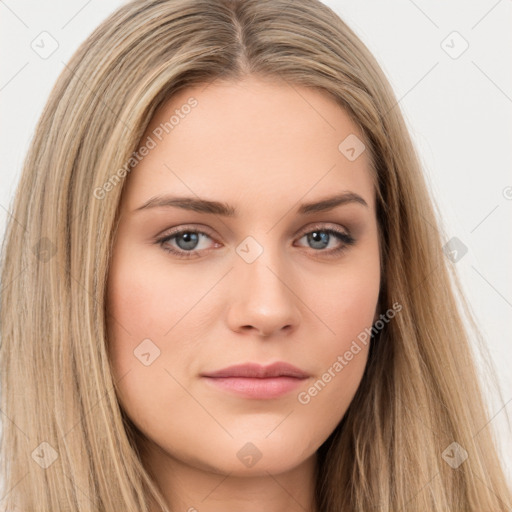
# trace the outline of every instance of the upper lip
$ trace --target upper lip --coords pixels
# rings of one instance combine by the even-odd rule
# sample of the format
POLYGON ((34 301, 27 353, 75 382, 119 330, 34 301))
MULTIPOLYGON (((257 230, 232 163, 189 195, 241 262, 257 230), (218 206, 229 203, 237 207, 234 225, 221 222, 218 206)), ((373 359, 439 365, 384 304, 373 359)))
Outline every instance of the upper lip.
POLYGON ((306 372, 286 362, 278 362, 265 366, 255 363, 249 363, 231 366, 225 368, 217 371, 202 374, 202 376, 209 377, 231 377, 262 378, 281 377, 283 376, 299 378, 303 379, 309 376, 306 372))

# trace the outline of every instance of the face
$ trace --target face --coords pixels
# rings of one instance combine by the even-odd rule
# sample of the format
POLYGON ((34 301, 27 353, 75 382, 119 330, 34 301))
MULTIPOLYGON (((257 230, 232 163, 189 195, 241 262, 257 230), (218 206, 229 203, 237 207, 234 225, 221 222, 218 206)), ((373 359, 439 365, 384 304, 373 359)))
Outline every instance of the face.
POLYGON ((368 345, 357 340, 376 318, 380 276, 378 232, 375 210, 375 193, 367 150, 360 154, 363 135, 343 109, 324 93, 294 85, 248 78, 240 82, 218 82, 181 91, 156 112, 141 142, 144 155, 127 176, 120 208, 121 215, 108 278, 108 311, 109 347, 120 404, 140 432, 149 454, 202 470, 245 475, 283 472, 311 459, 343 417, 359 385, 367 361, 368 345), (249 367, 213 375, 226 368, 251 363, 258 372, 277 362, 295 366, 274 366, 274 374, 252 374, 249 367))

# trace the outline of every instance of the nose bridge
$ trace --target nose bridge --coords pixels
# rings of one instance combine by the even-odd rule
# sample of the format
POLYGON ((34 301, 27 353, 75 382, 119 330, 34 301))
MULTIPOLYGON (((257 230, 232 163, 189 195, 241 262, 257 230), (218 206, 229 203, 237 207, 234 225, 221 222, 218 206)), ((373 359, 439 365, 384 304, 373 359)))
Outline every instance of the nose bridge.
POLYGON ((252 327, 267 335, 274 331, 298 324, 299 314, 296 295, 292 292, 293 286, 293 278, 290 267, 284 259, 281 248, 275 241, 271 242, 271 237, 260 237, 261 242, 252 237, 248 237, 240 243, 236 250, 235 268, 233 274, 233 291, 230 318, 233 328, 238 329, 252 327))
POLYGON ((282 275, 283 261, 283 256, 277 244, 266 243, 264 245, 254 240, 244 241, 239 247, 237 251, 239 257, 236 263, 236 273, 239 278, 243 289, 238 291, 243 295, 261 300, 271 301, 287 299, 286 287, 284 283, 286 276, 282 275), (243 251, 248 249, 248 252, 244 254, 243 251))

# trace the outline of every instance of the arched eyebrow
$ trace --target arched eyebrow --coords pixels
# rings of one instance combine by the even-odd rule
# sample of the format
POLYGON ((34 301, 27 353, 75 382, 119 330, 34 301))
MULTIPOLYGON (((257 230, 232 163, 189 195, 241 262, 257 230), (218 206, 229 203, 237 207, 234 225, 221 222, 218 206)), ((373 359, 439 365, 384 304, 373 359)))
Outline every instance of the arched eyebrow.
MULTIPOLYGON (((236 217, 238 213, 235 207, 226 203, 194 197, 184 197, 165 195, 158 195, 152 197, 132 212, 157 208, 174 207, 196 212, 231 217, 236 217)), ((305 203, 301 204, 295 213, 302 215, 306 215, 314 213, 329 211, 339 206, 350 204, 359 204, 368 208, 367 202, 359 195, 353 192, 348 191, 336 195, 327 197, 313 202, 305 203)))

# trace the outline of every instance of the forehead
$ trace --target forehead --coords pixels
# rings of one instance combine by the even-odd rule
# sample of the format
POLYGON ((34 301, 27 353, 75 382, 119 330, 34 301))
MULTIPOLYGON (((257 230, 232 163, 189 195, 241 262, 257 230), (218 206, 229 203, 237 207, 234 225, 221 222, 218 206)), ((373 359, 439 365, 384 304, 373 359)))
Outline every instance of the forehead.
POLYGON ((239 82, 227 82, 217 81, 183 90, 176 94, 156 111, 141 141, 142 146, 150 137, 152 147, 129 174, 123 200, 125 207, 132 210, 150 197, 162 193, 184 194, 223 200, 256 209, 264 203, 267 208, 271 205, 282 208, 284 202, 297 202, 302 196, 306 200, 346 190, 363 195, 371 208, 374 207, 373 179, 368 154, 364 150, 356 159, 346 157, 344 141, 349 141, 359 151, 363 146, 363 134, 347 113, 327 93, 285 82, 249 78, 239 82))

